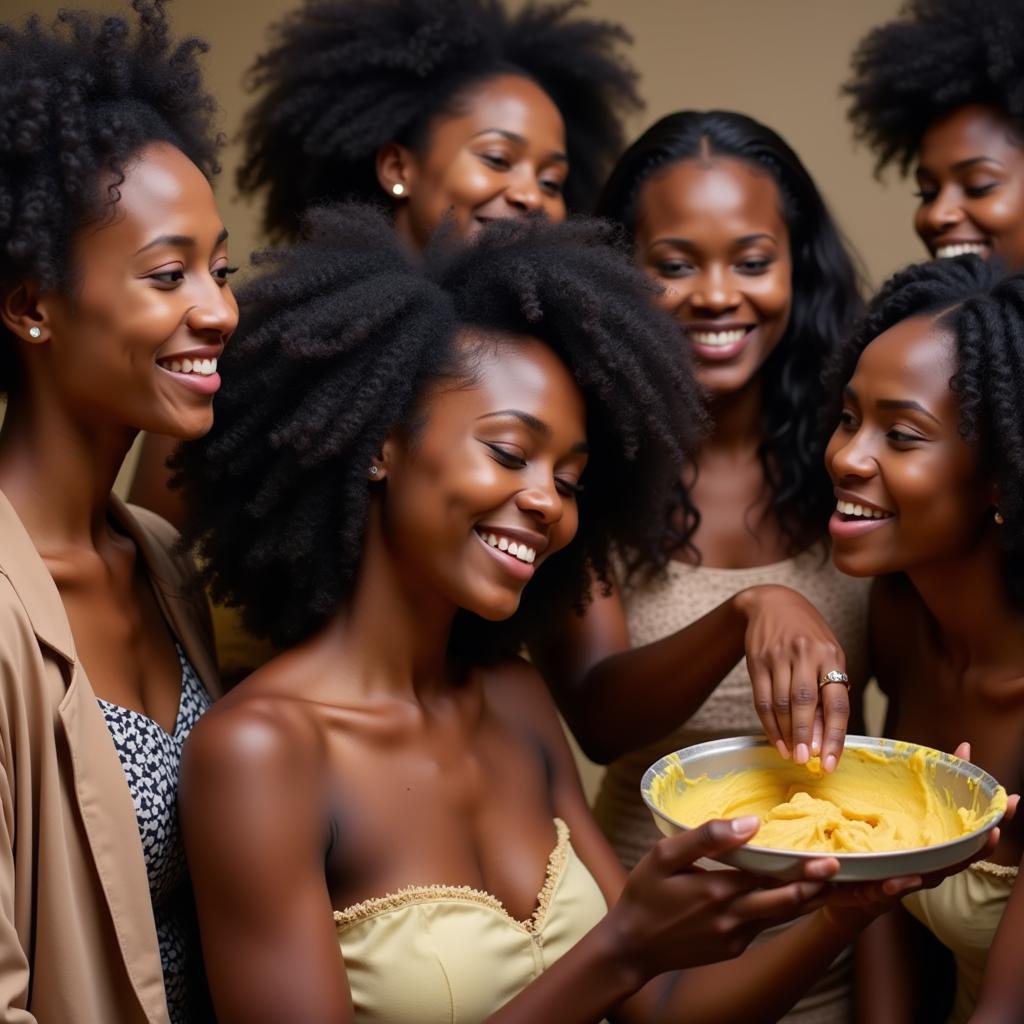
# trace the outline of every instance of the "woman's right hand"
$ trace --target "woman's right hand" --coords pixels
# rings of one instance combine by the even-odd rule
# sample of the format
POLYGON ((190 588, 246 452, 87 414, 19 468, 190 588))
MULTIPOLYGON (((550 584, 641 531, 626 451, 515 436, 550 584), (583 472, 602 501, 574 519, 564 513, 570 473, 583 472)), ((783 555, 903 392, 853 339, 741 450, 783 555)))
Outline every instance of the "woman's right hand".
POLYGON ((757 817, 707 821, 701 827, 659 841, 628 876, 622 895, 605 920, 611 932, 617 955, 644 980, 669 970, 691 967, 737 957, 763 929, 793 919, 818 907, 826 881, 838 870, 838 862, 826 856, 805 862, 803 880, 782 885, 736 870, 702 870, 694 865, 699 859, 716 857, 749 841, 759 828, 757 817))

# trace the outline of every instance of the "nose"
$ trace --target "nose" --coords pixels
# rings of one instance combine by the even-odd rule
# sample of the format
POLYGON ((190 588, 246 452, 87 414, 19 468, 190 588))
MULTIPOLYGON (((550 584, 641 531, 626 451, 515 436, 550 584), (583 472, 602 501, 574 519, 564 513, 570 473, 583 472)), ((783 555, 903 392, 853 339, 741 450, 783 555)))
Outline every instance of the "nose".
POLYGON ((533 213, 543 208, 543 195, 539 179, 532 168, 521 167, 506 187, 505 194, 506 201, 522 213, 533 213))
POLYGON ((552 526, 561 520, 563 512, 563 500, 557 488, 553 475, 542 478, 539 476, 530 482, 516 494, 516 506, 523 512, 545 526, 552 526))
POLYGON ((937 234, 959 225, 966 218, 961 205, 959 190, 948 185, 940 189, 937 195, 923 212, 926 225, 937 234))
POLYGON ((735 286, 731 276, 724 267, 709 266, 697 277, 690 295, 690 304, 695 312, 700 311, 716 316, 734 310, 741 304, 742 298, 735 286))
POLYGON ((198 333, 215 334, 218 340, 226 342, 237 326, 239 314, 237 304, 229 287, 211 280, 195 303, 189 308, 186 321, 188 327, 198 333))
POLYGON ((835 430, 827 448, 827 468, 833 480, 839 481, 845 478, 867 479, 877 473, 877 466, 869 443, 863 430, 858 430, 852 434, 841 425, 835 430))

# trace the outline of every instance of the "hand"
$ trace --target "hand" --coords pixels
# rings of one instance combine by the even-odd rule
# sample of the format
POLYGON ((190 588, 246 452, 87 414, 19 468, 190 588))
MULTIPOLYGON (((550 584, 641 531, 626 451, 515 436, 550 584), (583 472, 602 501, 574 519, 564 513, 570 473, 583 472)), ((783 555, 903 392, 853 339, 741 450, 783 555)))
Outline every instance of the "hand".
POLYGON ((665 971, 719 961, 739 955, 759 932, 766 928, 792 919, 817 908, 824 882, 839 869, 835 858, 818 858, 805 862, 803 880, 782 885, 735 870, 704 871, 693 866, 702 857, 714 858, 747 842, 759 828, 757 817, 709 821, 697 829, 659 841, 629 875, 622 896, 606 917, 618 955, 645 980, 665 971))
POLYGON ((797 763, 806 763, 810 756, 820 754, 824 771, 833 772, 841 756, 850 716, 849 691, 839 682, 819 688, 818 681, 831 670, 845 671, 845 654, 827 622, 807 599, 786 587, 764 585, 745 590, 734 598, 737 607, 746 617, 746 661, 753 688, 754 703, 766 735, 785 759, 792 756, 797 763))

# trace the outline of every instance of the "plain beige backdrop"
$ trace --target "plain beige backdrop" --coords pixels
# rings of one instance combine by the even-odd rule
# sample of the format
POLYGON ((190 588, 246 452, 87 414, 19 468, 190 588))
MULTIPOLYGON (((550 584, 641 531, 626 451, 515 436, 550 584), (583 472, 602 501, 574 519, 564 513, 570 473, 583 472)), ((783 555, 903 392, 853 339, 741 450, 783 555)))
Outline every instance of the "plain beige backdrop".
MULTIPOLYGON (((874 180, 869 153, 853 143, 839 94, 854 43, 872 26, 895 16, 899 0, 626 0, 590 0, 591 15, 622 23, 634 36, 633 56, 648 107, 629 127, 633 137, 660 115, 686 108, 725 108, 753 115, 781 133, 806 162, 863 263, 871 285, 877 285, 893 270, 924 255, 910 225, 914 204, 910 184, 893 177, 883 185, 874 180)), ((298 0, 174 0, 169 7, 178 33, 198 34, 212 45, 206 60, 207 83, 223 108, 223 128, 230 138, 235 135, 248 100, 241 86, 245 70, 265 43, 267 26, 298 0)), ((238 200, 234 187, 235 147, 228 148, 217 190, 229 231, 234 259, 243 261, 259 241, 255 213, 238 200)), ((3 21, 35 12, 49 19, 61 6, 114 11, 121 0, 0 0, 3 21)))

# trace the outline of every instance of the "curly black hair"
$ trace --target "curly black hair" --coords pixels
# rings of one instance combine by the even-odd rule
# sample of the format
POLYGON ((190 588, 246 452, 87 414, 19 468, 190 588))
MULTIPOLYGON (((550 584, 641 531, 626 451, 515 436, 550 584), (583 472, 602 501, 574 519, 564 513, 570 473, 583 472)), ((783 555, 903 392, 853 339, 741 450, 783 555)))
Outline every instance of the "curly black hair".
POLYGON ((829 400, 825 407, 825 427, 830 431, 839 420, 843 388, 852 376, 861 353, 874 338, 906 319, 922 316, 938 316, 937 325, 955 337, 958 367, 949 384, 959 403, 961 436, 978 451, 983 469, 991 475, 999 489, 999 507, 1005 521, 998 533, 1005 555, 1004 576, 1008 597, 1015 606, 1024 608, 1024 273, 1007 276, 999 265, 972 255, 912 265, 886 281, 849 340, 839 349, 826 376, 829 400))
MULTIPOLYGON (((832 487, 823 467, 824 441, 818 428, 824 393, 820 376, 830 357, 862 310, 857 269, 823 198, 798 156, 777 133, 748 116, 726 111, 672 113, 652 125, 620 158, 598 202, 598 213, 623 225, 631 235, 635 230, 639 195, 645 182, 671 164, 709 154, 735 158, 769 173, 779 189, 792 252, 792 308, 785 334, 762 368, 764 400, 759 456, 771 496, 771 508, 793 555, 824 537, 833 500, 832 487)), ((683 482, 679 482, 664 558, 674 549, 689 545, 701 519, 683 482)))
POLYGON ((848 112, 858 138, 866 142, 876 153, 876 174, 894 162, 905 177, 918 153, 924 133, 935 121, 967 103, 996 107, 1024 130, 1024 5, 1017 0, 908 0, 898 19, 870 31, 858 45, 852 57, 852 77, 842 91, 853 100, 848 112))
MULTIPOLYGON (((203 90, 197 59, 208 47, 195 37, 172 43, 163 0, 131 0, 136 20, 77 11, 62 11, 48 31, 34 15, 20 27, 0 24, 0 289, 28 279, 44 290, 67 289, 74 281, 71 246, 75 233, 117 201, 126 163, 148 142, 165 141, 182 150, 209 178, 216 172, 219 137, 213 130, 216 102, 203 90)), ((0 326, 0 392, 14 385, 17 367, 14 348, 6 331, 0 326)))
POLYGON ((391 431, 414 428, 426 390, 440 378, 471 376, 474 327, 506 337, 530 335, 546 343, 572 372, 586 400, 590 454, 575 541, 541 565, 515 616, 505 624, 473 623, 452 636, 477 658, 511 652, 552 607, 583 607, 593 576, 607 583, 610 543, 652 552, 660 542, 665 512, 685 445, 694 444, 701 419, 699 392, 688 372, 673 322, 652 303, 649 285, 624 252, 608 244, 615 232, 607 224, 583 220, 554 225, 533 221, 491 224, 470 247, 442 239, 417 262, 399 242, 384 211, 365 204, 313 209, 305 219, 305 240, 294 248, 258 256, 265 272, 241 291, 242 324, 222 358, 223 386, 215 401, 215 427, 203 440, 181 447, 173 463, 190 512, 184 536, 197 547, 215 600, 242 607, 246 628, 285 647, 313 633, 347 602, 355 586, 370 502, 366 469, 391 431))
POLYGON ((243 133, 245 155, 237 180, 243 193, 265 191, 264 228, 272 238, 293 237, 303 210, 318 203, 345 200, 373 201, 385 199, 376 178, 375 155, 382 145, 394 141, 421 152, 434 118, 455 109, 469 87, 501 73, 519 73, 537 82, 553 100, 565 120, 570 171, 564 194, 568 210, 588 213, 604 176, 624 144, 621 117, 640 106, 635 74, 618 50, 631 39, 620 26, 571 16, 584 0, 527 5, 512 14, 501 0, 311 0, 275 26, 273 46, 249 70, 249 85, 259 96, 246 118, 243 133))

